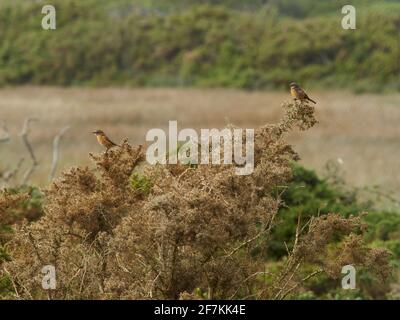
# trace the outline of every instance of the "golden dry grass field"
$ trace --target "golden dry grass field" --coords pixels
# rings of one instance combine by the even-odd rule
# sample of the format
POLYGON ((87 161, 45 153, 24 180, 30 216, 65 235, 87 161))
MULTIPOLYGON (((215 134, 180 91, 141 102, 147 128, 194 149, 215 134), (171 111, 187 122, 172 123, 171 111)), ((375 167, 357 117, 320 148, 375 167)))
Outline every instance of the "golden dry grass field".
MULTIPOLYGON (((167 128, 169 120, 178 120, 178 128, 191 127, 196 129, 216 127, 221 128, 230 123, 243 128, 250 128, 277 121, 282 114, 281 103, 290 99, 289 94, 284 92, 251 92, 217 89, 93 89, 20 87, 0 89, 0 119, 6 123, 12 137, 9 143, 0 144, 0 164, 3 168, 12 168, 21 156, 26 158, 25 165, 28 165, 29 157, 18 135, 26 117, 38 118, 38 122, 32 123, 30 137, 41 165, 32 177, 32 183, 46 185, 50 168, 52 152, 52 139, 65 124, 73 126, 63 139, 61 145, 61 163, 58 171, 71 166, 89 163, 88 153, 101 151, 90 131, 102 129, 117 142, 127 137, 132 144, 144 144, 146 131, 154 127, 167 128)), ((400 94, 375 95, 371 94, 356 95, 345 92, 321 92, 310 92, 310 97, 318 101, 316 107, 319 124, 306 133, 292 135, 290 139, 301 156, 304 165, 322 172, 327 161, 341 159, 344 176, 347 182, 354 186, 379 185, 386 190, 398 190, 400 186, 400 94)))

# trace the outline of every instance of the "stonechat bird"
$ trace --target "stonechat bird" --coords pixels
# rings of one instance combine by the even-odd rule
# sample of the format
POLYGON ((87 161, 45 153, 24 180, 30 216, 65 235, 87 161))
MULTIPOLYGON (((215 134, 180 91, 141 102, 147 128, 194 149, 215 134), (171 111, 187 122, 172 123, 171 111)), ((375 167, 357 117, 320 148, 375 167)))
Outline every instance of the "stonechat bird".
POLYGON ((106 135, 102 130, 97 130, 92 133, 96 135, 96 136, 98 143, 106 148, 106 152, 107 154, 108 150, 116 146, 119 146, 109 139, 106 135))
POLYGON ((301 101, 308 100, 316 104, 316 102, 310 98, 308 96, 305 91, 294 82, 290 83, 290 92, 292 96, 295 100, 297 99, 301 101))

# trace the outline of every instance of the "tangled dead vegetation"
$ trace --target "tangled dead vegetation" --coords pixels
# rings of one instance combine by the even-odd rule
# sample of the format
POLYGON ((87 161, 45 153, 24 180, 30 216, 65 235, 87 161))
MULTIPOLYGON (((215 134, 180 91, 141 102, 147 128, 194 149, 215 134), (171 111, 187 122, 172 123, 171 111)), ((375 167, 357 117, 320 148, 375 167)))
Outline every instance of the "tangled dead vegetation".
MULTIPOLYGON (((308 279, 321 272, 337 278, 343 265, 370 266, 384 279, 391 273, 387 263, 388 253, 384 250, 367 248, 360 236, 365 228, 358 217, 344 218, 335 213, 315 218, 297 231, 293 250, 288 252, 285 264, 277 271, 265 269, 265 257, 254 252, 262 239, 266 239, 273 227, 285 187, 291 176, 291 162, 298 159, 298 155, 285 140, 286 134, 295 128, 306 131, 316 123, 313 106, 300 103, 284 103, 285 114, 278 124, 261 126, 255 133, 255 157, 254 172, 247 176, 235 175, 234 165, 162 165, 150 166, 145 163, 143 148, 130 146, 127 141, 106 154, 90 155, 96 168, 74 168, 65 173, 44 191, 44 215, 37 221, 17 224, 12 237, 5 246, 11 258, 2 265, 2 273, 11 279, 13 287, 12 298, 21 299, 215 299, 249 298, 264 299, 283 299, 296 293, 308 279), (41 268, 47 264, 56 267, 57 285, 56 290, 43 290, 41 268), (303 266, 311 266, 313 271, 304 277, 303 266)), ((0 198, 0 219, 3 219, 13 202, 4 192, 0 198)))

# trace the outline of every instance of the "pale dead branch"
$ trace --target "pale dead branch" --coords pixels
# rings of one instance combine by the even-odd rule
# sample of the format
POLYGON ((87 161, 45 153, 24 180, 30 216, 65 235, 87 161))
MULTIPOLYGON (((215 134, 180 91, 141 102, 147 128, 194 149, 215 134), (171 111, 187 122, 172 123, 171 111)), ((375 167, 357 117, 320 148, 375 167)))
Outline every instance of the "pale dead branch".
POLYGON ((70 129, 70 126, 65 126, 65 127, 60 130, 60 131, 55 137, 53 141, 53 157, 51 169, 49 176, 49 181, 53 180, 54 177, 56 172, 59 160, 59 149, 60 141, 65 133, 70 129))
POLYGON ((37 121, 37 119, 33 118, 27 118, 24 123, 22 131, 20 135, 26 148, 27 148, 29 154, 32 160, 32 165, 25 173, 22 180, 22 184, 26 184, 30 177, 36 169, 37 168, 39 164, 36 157, 32 146, 28 138, 30 126, 31 121, 32 122, 37 121))
POLYGON ((0 178, 7 184, 18 175, 18 173, 20 170, 25 159, 23 158, 21 158, 18 162, 15 168, 12 170, 5 171, 1 177, 0 178))
POLYGON ((298 287, 298 286, 306 281, 311 278, 324 271, 322 269, 318 269, 305 277, 299 282, 294 285, 285 292, 283 292, 280 299, 283 300, 287 295, 298 287))

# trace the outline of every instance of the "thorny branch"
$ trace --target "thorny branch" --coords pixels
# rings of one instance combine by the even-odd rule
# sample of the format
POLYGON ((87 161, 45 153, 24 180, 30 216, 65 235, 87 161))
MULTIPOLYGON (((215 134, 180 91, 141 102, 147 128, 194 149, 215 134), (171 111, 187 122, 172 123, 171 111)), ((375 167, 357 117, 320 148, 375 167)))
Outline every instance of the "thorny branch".
POLYGON ((311 278, 324 271, 321 269, 317 269, 319 270, 316 270, 302 279, 301 280, 301 281, 297 283, 290 288, 285 292, 283 292, 280 298, 282 300, 291 292, 297 288, 298 286, 306 281, 311 278))

